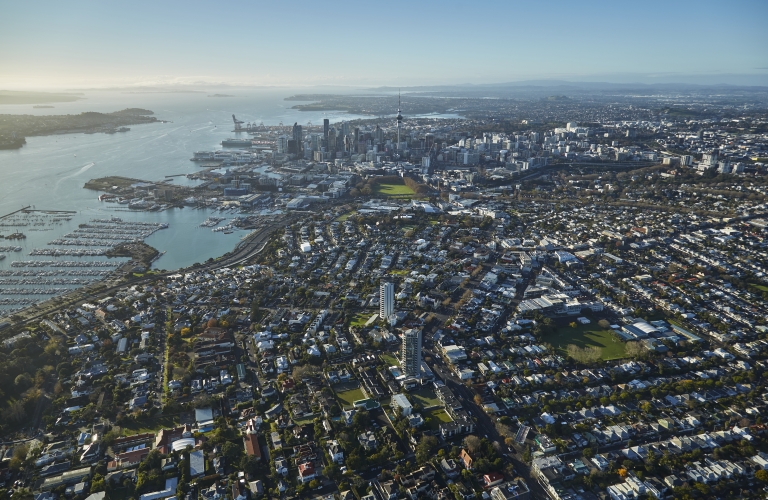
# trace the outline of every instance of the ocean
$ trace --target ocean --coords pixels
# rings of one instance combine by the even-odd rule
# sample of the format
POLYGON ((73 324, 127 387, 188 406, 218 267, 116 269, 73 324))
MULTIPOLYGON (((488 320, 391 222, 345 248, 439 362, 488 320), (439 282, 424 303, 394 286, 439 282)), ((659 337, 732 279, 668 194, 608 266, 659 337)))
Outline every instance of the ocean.
MULTIPOLYGON (((27 138, 27 143, 21 150, 0 150, 0 217, 30 205, 38 210, 75 212, 70 215, 13 217, 0 219, 0 234, 7 236, 16 231, 24 233, 27 239, 13 240, 0 239, 0 253, 6 256, 0 263, 0 315, 59 293, 63 289, 78 287, 72 280, 96 279, 79 275, 78 268, 49 266, 19 267, 18 261, 73 261, 82 262, 115 260, 102 257, 54 257, 30 255, 33 250, 54 246, 47 243, 60 238, 92 220, 119 217, 126 221, 166 223, 169 228, 157 231, 146 239, 146 243, 166 253, 152 265, 157 269, 173 270, 217 257, 231 250, 247 232, 238 230, 231 234, 215 233, 198 225, 210 215, 235 216, 189 208, 152 212, 128 211, 125 206, 98 202, 98 192, 82 188, 84 183, 93 178, 116 175, 152 181, 163 180, 165 176, 192 173, 199 170, 197 164, 189 160, 195 151, 220 149, 222 139, 234 137, 232 115, 243 121, 273 125, 311 122, 317 126, 326 117, 333 123, 362 117, 336 112, 302 112, 291 109, 296 101, 284 101, 285 97, 298 93, 308 93, 307 89, 230 89, 204 93, 129 93, 121 91, 84 91, 85 99, 67 103, 55 103, 53 109, 36 109, 29 105, 0 105, 0 114, 75 114, 87 111, 109 112, 134 107, 152 110, 157 118, 168 122, 131 126, 129 132, 112 134, 69 134, 27 138), (231 94, 236 97, 207 97, 215 93, 231 94), (33 270, 47 274, 45 278, 31 276, 33 270), (44 279, 52 280, 50 284, 40 285, 44 279), (15 246, 23 247, 21 251, 12 251, 15 246), (25 295, 24 290, 39 290, 25 295)), ((175 177, 173 183, 196 183, 184 177, 175 177)))

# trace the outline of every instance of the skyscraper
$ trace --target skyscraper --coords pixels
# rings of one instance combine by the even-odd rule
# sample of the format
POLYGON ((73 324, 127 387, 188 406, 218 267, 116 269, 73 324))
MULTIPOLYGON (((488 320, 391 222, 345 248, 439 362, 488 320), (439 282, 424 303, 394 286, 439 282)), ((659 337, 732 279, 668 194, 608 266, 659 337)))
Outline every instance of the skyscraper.
POLYGON ((374 145, 380 145, 384 143, 384 135, 383 128, 382 130, 378 124, 377 124, 373 134, 373 141, 374 145))
POLYGON ((388 282, 382 282, 380 285, 380 310, 379 314, 380 318, 385 320, 394 313, 394 295, 395 287, 394 283, 388 282))
POLYGON ((329 130, 326 136, 327 142, 327 146, 328 150, 333 151, 337 151, 337 132, 335 127, 329 130))
POLYGON ((293 129, 293 139, 297 145, 297 149, 296 154, 299 154, 303 145, 302 127, 295 122, 293 129))
POLYGON ((421 367, 421 331, 416 329, 411 329, 404 332, 401 355, 401 364, 405 377, 412 377, 416 378, 420 377, 421 367))
POLYGON ((277 138, 277 152, 280 153, 288 153, 288 143, 289 139, 287 135, 282 135, 277 138))
POLYGON ((330 126, 329 125, 329 118, 328 120, 327 118, 323 120, 323 139, 327 141, 330 126))

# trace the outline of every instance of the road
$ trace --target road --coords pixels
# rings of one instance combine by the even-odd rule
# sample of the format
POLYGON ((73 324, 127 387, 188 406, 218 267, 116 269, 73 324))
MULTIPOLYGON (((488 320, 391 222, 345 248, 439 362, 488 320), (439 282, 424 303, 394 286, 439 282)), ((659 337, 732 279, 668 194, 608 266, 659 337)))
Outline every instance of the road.
MULTIPOLYGON (((434 362, 431 367, 436 376, 441 379, 460 401, 464 409, 470 413, 476 422, 476 435, 485 436, 490 440, 500 443, 503 450, 508 449, 504 443, 504 437, 499 434, 492 419, 474 400, 476 392, 462 383, 445 364, 439 355, 431 352, 434 362)), ((517 473, 527 483, 533 498, 543 500, 550 498, 538 482, 531 474, 531 470, 529 466, 511 454, 505 454, 506 460, 513 465, 517 473)))

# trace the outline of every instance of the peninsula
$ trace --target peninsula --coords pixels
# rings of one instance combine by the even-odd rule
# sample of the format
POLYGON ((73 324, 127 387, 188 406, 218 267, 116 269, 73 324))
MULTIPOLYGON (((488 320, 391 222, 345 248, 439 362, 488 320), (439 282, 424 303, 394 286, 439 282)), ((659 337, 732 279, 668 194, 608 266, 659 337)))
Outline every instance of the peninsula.
POLYGON ((86 112, 75 115, 47 115, 43 116, 25 115, 14 115, 0 114, 0 149, 18 149, 26 143, 25 137, 72 133, 110 133, 128 130, 123 126, 150 123, 159 121, 150 110, 135 108, 131 108, 109 113, 86 112))

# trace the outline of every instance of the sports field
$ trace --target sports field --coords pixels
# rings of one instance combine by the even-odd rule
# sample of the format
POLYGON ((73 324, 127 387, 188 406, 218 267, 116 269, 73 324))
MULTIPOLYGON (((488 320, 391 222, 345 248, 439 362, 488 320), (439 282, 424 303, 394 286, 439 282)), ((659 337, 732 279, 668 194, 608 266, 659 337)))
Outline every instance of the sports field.
POLYGON ((625 354, 625 344, 610 330, 604 330, 594 324, 588 325, 578 325, 575 329, 567 325, 556 330, 554 333, 542 338, 543 341, 552 345, 563 353, 564 355, 569 344, 573 344, 579 347, 595 346, 602 349, 602 359, 607 360, 624 358, 625 354))
POLYGON ((374 191, 375 196, 393 197, 402 198, 410 198, 415 195, 415 192, 407 186, 403 184, 380 183, 382 184, 376 184, 374 191))

